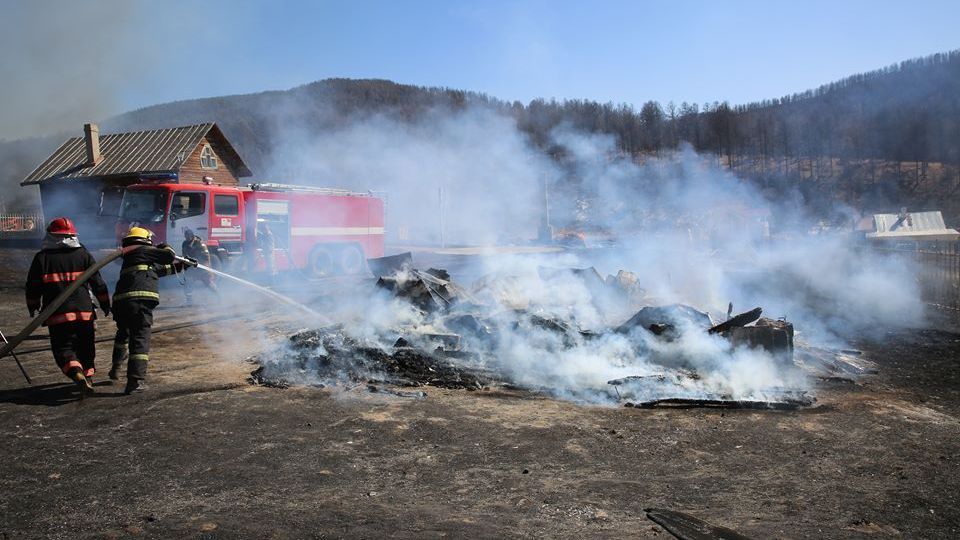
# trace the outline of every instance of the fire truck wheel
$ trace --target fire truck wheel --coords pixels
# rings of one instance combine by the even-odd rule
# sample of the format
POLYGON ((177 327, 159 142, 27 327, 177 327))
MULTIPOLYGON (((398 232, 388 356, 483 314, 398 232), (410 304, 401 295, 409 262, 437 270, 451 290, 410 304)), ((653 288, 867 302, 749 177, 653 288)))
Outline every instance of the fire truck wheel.
POLYGON ((365 259, 362 251, 357 245, 348 245, 341 248, 338 258, 338 270, 343 274, 352 275, 361 273, 364 269, 365 259))
POLYGON ((333 274, 335 266, 333 257, 330 250, 324 247, 318 246, 313 249, 310 255, 308 262, 308 270, 311 275, 315 277, 325 277, 333 274))

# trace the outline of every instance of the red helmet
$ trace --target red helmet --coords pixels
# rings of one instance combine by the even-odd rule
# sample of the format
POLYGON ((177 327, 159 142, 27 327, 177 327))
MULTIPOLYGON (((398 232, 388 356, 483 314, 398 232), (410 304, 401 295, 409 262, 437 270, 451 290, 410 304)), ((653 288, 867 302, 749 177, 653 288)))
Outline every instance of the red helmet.
POLYGON ((63 217, 58 217, 51 221, 47 228, 47 232, 52 234, 67 235, 77 235, 76 229, 73 223, 69 218, 63 217))

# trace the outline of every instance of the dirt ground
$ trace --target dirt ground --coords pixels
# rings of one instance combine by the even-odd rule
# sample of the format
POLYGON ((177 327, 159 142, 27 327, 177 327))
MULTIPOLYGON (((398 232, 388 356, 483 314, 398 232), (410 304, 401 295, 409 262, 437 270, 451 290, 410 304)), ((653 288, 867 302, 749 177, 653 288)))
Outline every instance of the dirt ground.
MULTIPOLYGON (((249 338, 251 328, 266 325, 277 341, 299 321, 265 313, 245 313, 242 295, 216 310, 173 309, 183 302, 178 291, 168 291, 155 325, 195 320, 229 312, 245 317, 218 324, 229 341, 207 342, 203 326, 155 334, 148 393, 126 397, 101 374, 96 396, 80 401, 47 352, 20 355, 35 384, 28 388, 11 358, 0 359, 0 538, 102 538, 523 537, 671 537, 645 517, 645 507, 679 510, 755 538, 956 538, 960 533, 960 386, 960 335, 933 331, 898 332, 861 346, 882 371, 861 383, 821 383, 816 407, 793 412, 693 409, 650 410, 590 407, 517 392, 426 389, 426 399, 399 398, 356 390, 255 388, 245 381, 253 366, 243 360, 270 344, 249 338)), ((0 329, 12 335, 27 322, 19 273, 7 257, 0 279, 0 329)), ((106 371, 111 343, 98 346, 99 365, 106 371)), ((99 336, 112 336, 112 321, 100 321, 99 336)), ((45 341, 29 341, 22 348, 44 345, 45 341)))

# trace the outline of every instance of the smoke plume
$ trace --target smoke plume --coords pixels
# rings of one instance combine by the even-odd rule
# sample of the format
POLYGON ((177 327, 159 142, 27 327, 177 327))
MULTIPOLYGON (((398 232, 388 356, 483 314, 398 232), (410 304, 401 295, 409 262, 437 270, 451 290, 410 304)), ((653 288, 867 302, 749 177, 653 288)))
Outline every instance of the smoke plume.
POLYGON ((420 119, 409 122, 384 115, 352 119, 345 127, 317 136, 309 127, 285 121, 277 130, 276 150, 269 160, 267 177, 298 183, 310 182, 322 185, 346 187, 362 191, 375 190, 384 194, 388 203, 389 240, 402 243, 455 244, 494 244, 507 238, 522 238, 534 236, 541 216, 535 209, 543 177, 553 169, 548 158, 534 150, 510 119, 485 109, 470 108, 462 111, 434 110, 420 119))
POLYGON ((146 47, 137 43, 146 38, 138 38, 134 17, 138 8, 136 3, 119 0, 96 2, 55 2, 43 0, 35 2, 13 2, 4 4, 4 15, 0 20, 0 43, 3 72, 8 83, 0 86, 0 115, 5 119, 0 126, 0 139, 13 139, 79 129, 83 122, 104 117, 117 111, 121 89, 142 70, 150 58, 146 47))
MULTIPOLYGON (((486 366, 516 382, 578 401, 605 402, 612 398, 610 380, 631 376, 645 383, 632 387, 638 398, 730 395, 740 399, 764 399, 772 389, 808 390, 806 378, 763 351, 731 347, 730 342, 681 323, 679 339, 664 343, 647 332, 616 333, 603 330, 622 324, 639 305, 690 304, 721 322, 731 302, 741 312, 760 305, 768 317, 786 319, 796 326, 799 342, 835 346, 878 329, 923 323, 923 308, 911 268, 906 262, 880 256, 847 233, 811 235, 808 226, 815 221, 789 192, 772 198, 689 149, 640 161, 618 154, 613 138, 586 134, 562 126, 552 133, 551 156, 529 143, 510 118, 479 108, 456 111, 439 110, 409 125, 384 116, 367 117, 316 138, 296 129, 283 132, 273 162, 276 170, 293 171, 320 183, 386 191, 388 198, 388 227, 405 231, 392 240, 437 244, 440 234, 438 188, 444 187, 444 236, 447 243, 479 244, 530 243, 550 208, 552 225, 575 231, 580 247, 562 254, 482 256, 457 271, 464 280, 485 276, 472 288, 498 338, 494 343, 466 341, 469 349, 484 351, 486 366), (638 305, 600 298, 588 283, 567 273, 544 273, 542 269, 595 266, 603 276, 624 269, 634 272, 645 294, 638 305), (562 335, 537 323, 545 318, 563 321, 574 331, 562 335), (600 330, 600 336, 586 337, 589 330, 600 330)), ((439 319, 410 309, 409 305, 378 292, 337 303, 333 317, 343 317, 352 336, 388 349, 399 336, 455 331, 439 319)), ((274 367, 283 370, 283 354, 274 367)))

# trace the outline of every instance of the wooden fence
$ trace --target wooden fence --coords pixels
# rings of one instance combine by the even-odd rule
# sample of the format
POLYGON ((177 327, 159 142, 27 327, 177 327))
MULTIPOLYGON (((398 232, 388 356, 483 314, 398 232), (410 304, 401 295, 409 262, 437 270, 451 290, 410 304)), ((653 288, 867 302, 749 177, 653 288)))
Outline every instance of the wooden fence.
POLYGON ((921 244, 908 244, 892 247, 872 247, 873 250, 911 261, 916 269, 916 277, 924 302, 960 318, 960 242, 929 242, 921 244))
POLYGON ((36 213, 0 213, 0 240, 27 240, 40 238, 42 236, 44 227, 44 217, 38 212, 36 213))

